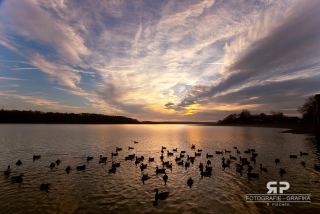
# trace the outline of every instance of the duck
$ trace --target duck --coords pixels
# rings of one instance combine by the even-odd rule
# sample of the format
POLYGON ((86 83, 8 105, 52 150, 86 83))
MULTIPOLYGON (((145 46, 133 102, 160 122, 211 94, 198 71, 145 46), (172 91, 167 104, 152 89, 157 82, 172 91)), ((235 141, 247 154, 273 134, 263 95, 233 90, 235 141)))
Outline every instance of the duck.
POLYGON ((216 154, 223 154, 223 151, 215 151, 216 154))
POLYGON ((230 153, 232 152, 225 149, 225 155, 226 153, 230 153))
POLYGON ((89 161, 93 159, 93 157, 88 156, 87 159, 87 161, 89 161))
POLYGON ((68 165, 66 169, 66 172, 69 173, 69 172, 71 169, 72 168, 68 165))
POLYGON ((77 170, 85 170, 86 165, 81 165, 83 166, 77 166, 77 170))
POLYGON ((172 163, 168 164, 166 164, 166 167, 172 169, 172 163))
POLYGON ((177 163, 179 165, 183 165, 183 160, 177 163))
POLYGON ((180 158, 182 158, 186 155, 181 154, 180 153, 180 158))
POLYGON ((147 164, 143 164, 143 162, 140 167, 141 170, 143 170, 147 168, 147 164))
POLYGON ((139 164, 141 161, 142 160, 136 157, 135 164, 139 164))
POLYGON ((243 152, 245 153, 250 153, 252 151, 249 149, 245 151, 243 152))
POLYGON ((250 161, 254 161, 255 162, 256 161, 256 157, 255 156, 251 156, 253 157, 250 157, 250 161))
POLYGON ((201 153, 196 153, 195 151, 195 156, 201 156, 201 153))
POLYGON ((164 165, 168 165, 169 163, 169 161, 165 161, 167 162, 162 162, 163 167, 164 165))
POLYGON ((241 153, 237 148, 237 154, 240 154, 241 153))
POLYGON ((179 153, 183 154, 181 153, 186 153, 186 151, 182 151, 179 153))
POLYGON ((22 165, 22 161, 19 159, 16 163, 16 165, 22 165))
POLYGON ((164 153, 164 150, 162 148, 161 153, 164 153))
POLYGON ((305 161, 301 161, 301 163, 303 166, 304 168, 306 165, 305 161))
POLYGON ((209 155, 207 152, 206 157, 208 158, 212 158, 213 156, 214 155, 209 155))
POLYGON ((122 151, 122 148, 120 148, 116 147, 116 151, 122 151))
POLYGON ((115 173, 116 172, 116 168, 114 167, 113 167, 107 171, 110 173, 115 173))
POLYGON ((169 192, 163 192, 159 193, 157 188, 153 191, 156 191, 155 200, 156 201, 158 201, 160 198, 160 200, 164 200, 169 196, 169 192))
POLYGON ((202 152, 202 149, 198 149, 198 152, 202 152))
POLYGON ((201 177, 205 176, 209 176, 210 177, 212 173, 212 171, 203 171, 203 169, 200 169, 201 173, 201 177))
POLYGON ((135 154, 131 154, 133 155, 128 155, 128 157, 134 158, 135 156, 135 154))
POLYGON ((8 164, 7 169, 8 170, 4 171, 4 175, 10 175, 12 171, 11 172, 10 165, 9 166, 8 164))
POLYGON ((259 178, 259 174, 258 173, 254 173, 248 172, 247 174, 249 179, 252 178, 259 178))
POLYGON ((199 168, 202 169, 203 169, 203 165, 200 161, 199 168))
POLYGON ((209 160, 207 160, 207 165, 210 165, 211 163, 211 161, 209 160))
POLYGON ((275 157, 275 162, 276 164, 280 162, 280 159, 276 158, 275 157))
POLYGON ((154 160, 154 158, 149 157, 149 162, 155 161, 154 160))
POLYGON ((57 167, 59 165, 61 161, 59 159, 56 161, 57 167))
POLYGON ((230 155, 230 160, 237 160, 237 158, 233 156, 230 155))
POLYGON ((165 159, 164 158, 163 153, 160 157, 161 160, 165 159))
POLYGON ((50 168, 54 168, 56 164, 53 162, 50 164, 50 168))
POLYGON ((230 163, 224 163, 223 161, 222 166, 224 168, 231 166, 230 165, 230 163))
POLYGON ((101 154, 100 157, 99 163, 106 163, 107 159, 107 157, 103 157, 101 154))
POLYGON ((282 177, 282 174, 286 174, 286 170, 282 168, 280 168, 279 172, 281 175, 282 177))
POLYGON ((314 169, 318 171, 320 171, 320 165, 318 165, 314 164, 314 169))
POLYGON ((252 153, 252 157, 257 157, 258 155, 258 153, 252 153))
POLYGON ((134 157, 127 156, 126 155, 125 160, 132 160, 133 158, 134 157))
POLYGON ((48 192, 50 184, 50 183, 45 184, 47 183, 42 183, 40 186, 40 190, 46 190, 44 191, 48 192))
POLYGON ((176 162, 181 160, 181 157, 176 156, 175 160, 176 162))
POLYGON ((193 179, 191 178, 190 177, 187 181, 187 183, 191 189, 193 183, 193 179))
POLYGON ((166 147, 162 146, 162 150, 166 149, 166 147))
POLYGON ((139 143, 137 142, 139 141, 134 141, 135 144, 139 143))
POLYGON ((24 176, 25 175, 21 174, 18 176, 12 176, 11 179, 12 183, 21 183, 23 180, 22 176, 24 176))
POLYGON ((149 179, 151 177, 148 176, 148 172, 147 174, 143 174, 142 176, 142 180, 144 184, 144 181, 149 179))
POLYGON ((290 153, 290 159, 293 158, 297 158, 297 155, 291 155, 290 153))
POLYGON ((191 149, 195 149, 195 145, 193 144, 192 143, 191 149))
POLYGON ((232 147, 235 149, 237 149, 237 147, 235 146, 232 147))
POLYGON ((172 156, 174 154, 171 152, 167 151, 167 156, 172 156))
POLYGON ((177 148, 175 148, 174 150, 173 148, 173 152, 177 152, 177 148))
POLYGON ((213 168, 208 166, 207 164, 205 168, 206 168, 206 171, 212 171, 213 168))
POLYGON ((130 147, 129 145, 128 150, 134 149, 134 147, 130 147))
POLYGON ((112 162, 112 166, 113 168, 121 166, 120 165, 120 163, 115 163, 113 160, 112 162))
POLYGON ((159 169, 157 166, 156 168, 156 174, 161 173, 165 173, 165 170, 167 169, 159 169))
POLYGON ((34 155, 33 157, 33 161, 37 160, 41 158, 41 155, 34 155))
POLYGON ((263 168, 261 163, 260 166, 260 171, 263 172, 261 171, 267 172, 267 170, 264 166, 263 168))
POLYGON ((186 162, 185 165, 186 168, 190 166, 190 162, 186 162))
POLYGON ((187 155, 187 160, 191 160, 189 161, 194 162, 195 158, 196 157, 189 157, 189 155, 187 155))
POLYGON ((240 157, 240 161, 247 161, 247 158, 242 158, 240 155, 239 159, 240 157))
POLYGON ((168 179, 168 177, 166 173, 165 174, 163 177, 163 179, 165 182, 165 184, 168 179))
POLYGON ((111 153, 112 157, 114 156, 118 156, 118 155, 117 151, 116 153, 111 152, 113 153, 111 153))
POLYGON ((304 155, 308 155, 308 153, 305 153, 300 151, 300 156, 304 155))

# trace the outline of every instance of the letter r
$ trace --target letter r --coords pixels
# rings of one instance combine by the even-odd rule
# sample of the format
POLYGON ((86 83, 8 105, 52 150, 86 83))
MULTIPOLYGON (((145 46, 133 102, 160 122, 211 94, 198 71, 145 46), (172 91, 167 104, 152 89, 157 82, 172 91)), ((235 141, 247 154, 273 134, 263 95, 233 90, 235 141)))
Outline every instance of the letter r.
POLYGON ((277 194, 277 187, 271 187, 271 185, 275 185, 278 183, 275 181, 271 181, 267 183, 267 188, 270 190, 266 193, 268 194, 273 193, 277 194))

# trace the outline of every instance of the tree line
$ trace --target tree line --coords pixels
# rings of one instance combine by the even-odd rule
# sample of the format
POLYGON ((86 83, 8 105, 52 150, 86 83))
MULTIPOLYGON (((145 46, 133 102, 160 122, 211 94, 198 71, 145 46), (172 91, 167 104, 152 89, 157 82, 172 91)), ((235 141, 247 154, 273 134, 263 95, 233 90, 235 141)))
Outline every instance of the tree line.
POLYGON ((252 115, 247 109, 241 110, 243 111, 239 114, 231 114, 223 119, 218 121, 219 124, 238 123, 247 124, 258 123, 262 124, 279 123, 296 123, 302 121, 306 121, 310 122, 313 121, 313 103, 315 100, 315 96, 312 95, 307 98, 302 106, 297 108, 297 111, 302 114, 302 119, 298 117, 291 117, 284 115, 282 111, 275 112, 277 111, 270 111, 272 112, 268 115, 264 113, 256 114, 252 115))
POLYGON ((44 123, 67 124, 136 124, 140 123, 138 120, 121 116, 113 116, 100 114, 84 113, 77 114, 73 113, 46 112, 38 111, 30 111, 8 110, 0 109, 0 123, 44 123))

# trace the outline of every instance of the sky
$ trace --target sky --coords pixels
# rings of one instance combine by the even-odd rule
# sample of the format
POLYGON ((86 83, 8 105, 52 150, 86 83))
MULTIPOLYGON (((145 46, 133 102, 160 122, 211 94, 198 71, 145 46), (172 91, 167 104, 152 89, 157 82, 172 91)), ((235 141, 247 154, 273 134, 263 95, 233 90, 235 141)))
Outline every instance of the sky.
POLYGON ((56 112, 93 113, 131 117, 143 121, 217 121, 246 109, 255 114, 279 111, 291 116, 299 116, 297 109, 310 96, 320 92, 320 0, 283 0, 279 1, 267 0, 216 0, 102 0, 88 1, 66 0, 0 0, 0 109, 33 110, 48 112, 56 112))

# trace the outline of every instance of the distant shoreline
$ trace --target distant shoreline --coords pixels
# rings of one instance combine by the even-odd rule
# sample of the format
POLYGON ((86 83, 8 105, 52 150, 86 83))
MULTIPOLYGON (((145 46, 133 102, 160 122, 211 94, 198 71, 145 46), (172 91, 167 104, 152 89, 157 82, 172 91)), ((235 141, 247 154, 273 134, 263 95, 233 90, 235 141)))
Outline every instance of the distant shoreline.
POLYGON ((289 129, 281 132, 282 133, 302 134, 316 135, 315 134, 315 125, 311 122, 303 122, 299 123, 291 123, 271 124, 238 124, 234 123, 230 124, 216 124, 212 126, 229 126, 248 127, 259 127, 270 128, 274 128, 289 129))

